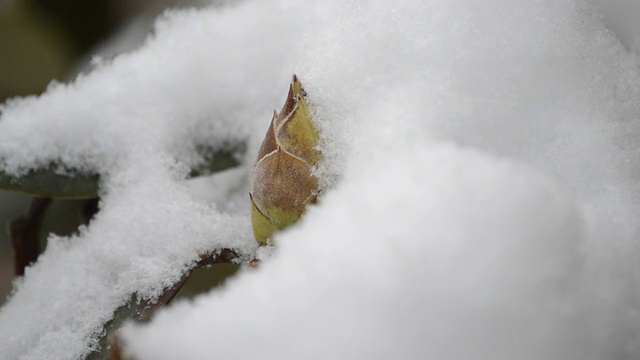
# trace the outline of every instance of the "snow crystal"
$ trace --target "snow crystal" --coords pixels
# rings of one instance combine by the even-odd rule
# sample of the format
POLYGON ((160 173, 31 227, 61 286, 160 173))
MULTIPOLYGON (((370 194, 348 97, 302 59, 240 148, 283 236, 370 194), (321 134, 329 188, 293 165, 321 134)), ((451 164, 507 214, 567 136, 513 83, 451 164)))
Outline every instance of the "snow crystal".
POLYGON ((250 251, 246 178, 274 108, 281 107, 290 74, 297 73, 306 87, 323 139, 324 162, 316 171, 324 184, 333 186, 298 226, 277 236, 277 248, 255 272, 246 270, 220 290, 166 310, 148 325, 129 325, 123 334, 127 351, 138 359, 207 359, 212 355, 234 358, 540 358, 573 359, 634 358, 638 356, 639 255, 638 152, 640 105, 638 62, 602 23, 597 8, 582 0, 529 0, 472 2, 464 0, 339 1, 255 0, 231 7, 168 13, 157 23, 155 33, 140 50, 101 65, 70 85, 54 85, 42 96, 7 103, 0 119, 1 169, 17 173, 58 159, 70 166, 97 170, 104 175, 101 211, 91 225, 72 239, 55 239, 0 313, 0 348, 5 358, 76 358, 85 354, 94 334, 132 291, 151 298, 182 273, 202 250, 231 245, 250 251), (213 178, 184 182, 185 165, 193 164, 196 145, 248 140, 249 150, 244 167, 213 178))

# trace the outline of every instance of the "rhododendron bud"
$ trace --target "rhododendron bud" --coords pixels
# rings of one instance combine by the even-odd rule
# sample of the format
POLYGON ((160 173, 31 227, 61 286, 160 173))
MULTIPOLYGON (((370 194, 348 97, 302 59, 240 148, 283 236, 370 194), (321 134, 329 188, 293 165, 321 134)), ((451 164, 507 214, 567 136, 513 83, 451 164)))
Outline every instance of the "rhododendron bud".
POLYGON ((252 221, 254 234, 257 241, 266 244, 275 232, 295 223, 303 213, 306 205, 315 202, 319 191, 317 178, 312 174, 312 169, 322 157, 318 149, 319 135, 313 123, 306 98, 306 93, 295 75, 294 75, 286 102, 279 114, 275 112, 268 130, 259 152, 258 159, 252 175, 250 197, 252 208, 252 221))

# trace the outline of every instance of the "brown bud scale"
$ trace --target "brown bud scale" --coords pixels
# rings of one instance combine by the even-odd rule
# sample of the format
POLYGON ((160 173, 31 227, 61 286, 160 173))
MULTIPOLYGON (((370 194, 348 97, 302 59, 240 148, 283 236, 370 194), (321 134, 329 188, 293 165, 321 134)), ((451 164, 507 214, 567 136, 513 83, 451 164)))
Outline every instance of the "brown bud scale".
POLYGON ((306 98, 306 94, 295 74, 285 103, 279 115, 275 112, 260 149, 251 179, 251 188, 250 197, 252 205, 252 219, 254 234, 258 242, 267 243, 274 233, 296 222, 304 212, 305 206, 310 203, 315 203, 319 191, 317 178, 312 174, 312 169, 321 160, 321 154, 318 149, 319 135, 314 125, 306 98))

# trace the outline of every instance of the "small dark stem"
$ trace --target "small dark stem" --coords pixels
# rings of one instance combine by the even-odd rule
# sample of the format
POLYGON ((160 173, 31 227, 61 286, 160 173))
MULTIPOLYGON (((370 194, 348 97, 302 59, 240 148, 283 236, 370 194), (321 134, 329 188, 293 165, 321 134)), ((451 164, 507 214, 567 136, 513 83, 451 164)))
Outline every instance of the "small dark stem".
POLYGON ((205 255, 201 255, 201 258, 198 262, 194 269, 199 268, 205 266, 224 263, 237 263, 240 261, 240 257, 237 252, 231 249, 224 248, 226 249, 216 250, 209 254, 205 255))
POLYGON ((150 318, 160 309, 169 304, 186 283, 191 273, 195 270, 201 267, 224 263, 236 263, 239 259, 239 255, 234 250, 228 249, 221 249, 206 255, 201 255, 200 259, 192 269, 186 272, 178 282, 163 292, 151 307, 146 319, 150 318))
POLYGON ((106 344, 110 344, 110 351, 102 351, 91 354, 88 359, 95 359, 106 360, 109 355, 111 360, 117 360, 122 359, 117 331, 125 320, 130 319, 140 322, 149 321, 157 311, 169 304, 187 282, 192 272, 199 268, 216 264, 229 263, 241 263, 241 258, 237 252, 231 249, 220 249, 207 254, 203 254, 194 266, 183 275, 177 283, 168 288, 151 304, 145 301, 139 302, 134 301, 135 297, 126 305, 117 310, 114 317, 105 327, 105 334, 100 341, 104 349, 107 349, 106 344))
POLYGON ((25 216, 10 223, 8 229, 10 239, 14 252, 14 269, 16 276, 22 276, 28 266, 35 262, 40 253, 40 246, 39 235, 42 222, 45 213, 52 200, 48 198, 33 198, 25 215, 25 216))
POLYGON ((149 310, 138 321, 147 321, 151 319, 155 314, 158 311, 170 303, 173 299, 186 283, 190 275, 190 271, 183 275, 181 279, 175 284, 169 288, 164 290, 164 292, 158 297, 157 301, 150 305, 149 310))

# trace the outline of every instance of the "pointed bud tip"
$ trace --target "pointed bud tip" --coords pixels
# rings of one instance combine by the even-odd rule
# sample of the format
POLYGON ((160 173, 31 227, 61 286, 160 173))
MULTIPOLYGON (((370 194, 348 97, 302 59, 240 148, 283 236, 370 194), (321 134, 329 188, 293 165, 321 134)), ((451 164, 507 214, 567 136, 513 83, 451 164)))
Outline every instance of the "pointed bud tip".
POLYGON ((297 75, 293 74, 292 81, 290 87, 290 92, 291 96, 293 99, 297 100, 306 96, 306 93, 297 75))

